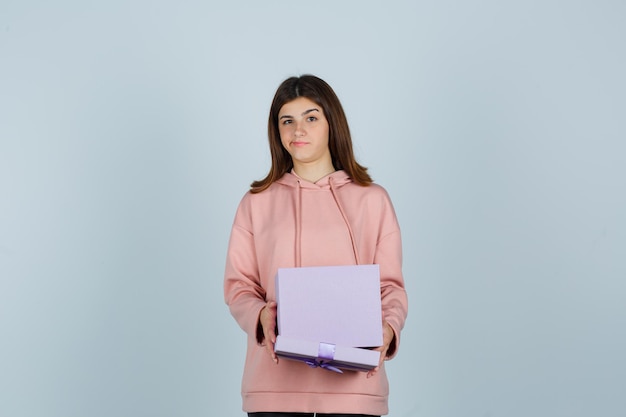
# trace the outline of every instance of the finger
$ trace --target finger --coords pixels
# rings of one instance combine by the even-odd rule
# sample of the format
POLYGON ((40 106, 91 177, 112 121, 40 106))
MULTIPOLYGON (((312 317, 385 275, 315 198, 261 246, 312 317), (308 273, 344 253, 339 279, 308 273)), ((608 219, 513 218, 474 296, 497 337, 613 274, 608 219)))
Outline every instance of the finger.
POLYGON ((275 363, 278 363, 278 358, 274 351, 274 347, 276 340, 276 302, 268 302, 265 307, 263 311, 262 318, 262 322, 263 332, 266 343, 265 345, 270 356, 275 363))
POLYGON ((263 332, 266 342, 271 343, 275 343, 275 325, 273 325, 271 321, 268 320, 263 323, 263 332))
POLYGON ((275 311, 272 307, 271 302, 268 302, 261 311, 259 319, 263 330, 264 336, 266 338, 271 334, 270 330, 276 326, 275 311))
POLYGON ((279 359, 274 350, 276 341, 277 333, 277 303, 272 300, 269 304, 269 310, 271 314, 270 317, 272 324, 270 332, 271 348, 271 355, 274 362, 278 364, 279 359))
POLYGON ((274 350, 275 344, 274 328, 269 328, 269 333, 270 334, 266 335, 266 340, 268 341, 266 346, 269 354, 274 362, 277 362, 277 358, 274 350))
POLYGON ((277 303, 273 301, 269 301, 267 305, 268 305, 268 313, 270 313, 268 318, 269 318, 271 324, 270 335, 268 340, 271 340, 273 344, 274 343, 276 342, 276 330, 277 308, 277 303))
POLYGON ((381 347, 373 350, 380 351, 380 354, 378 366, 368 372, 367 377, 368 378, 370 378, 376 374, 380 369, 386 357, 387 348, 381 347))
POLYGON ((278 363, 278 358, 274 350, 274 343, 267 343, 266 347, 269 354, 273 362, 278 363))
POLYGON ((367 378, 370 378, 376 374, 379 370, 379 366, 378 366, 374 368, 367 373, 367 378))

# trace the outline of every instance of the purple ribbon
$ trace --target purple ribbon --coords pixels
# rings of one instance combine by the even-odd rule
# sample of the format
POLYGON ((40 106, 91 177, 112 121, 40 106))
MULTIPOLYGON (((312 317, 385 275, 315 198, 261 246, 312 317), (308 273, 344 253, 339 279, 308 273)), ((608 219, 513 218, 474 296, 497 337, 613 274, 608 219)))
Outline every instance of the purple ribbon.
POLYGON ((325 361, 330 361, 334 360, 335 348, 334 344, 325 343, 321 342, 318 348, 318 357, 315 359, 305 361, 306 364, 314 368, 319 367, 331 371, 339 373, 343 373, 340 369, 336 367, 331 365, 325 361))
POLYGON ((318 367, 331 371, 339 373, 344 373, 340 369, 322 361, 317 359, 315 360, 308 360, 304 362, 311 367, 315 368, 318 367))

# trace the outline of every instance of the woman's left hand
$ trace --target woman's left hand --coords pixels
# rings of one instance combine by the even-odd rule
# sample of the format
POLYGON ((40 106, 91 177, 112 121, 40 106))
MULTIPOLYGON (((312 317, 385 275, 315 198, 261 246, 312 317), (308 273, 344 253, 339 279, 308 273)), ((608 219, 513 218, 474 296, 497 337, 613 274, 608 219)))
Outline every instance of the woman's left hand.
POLYGON ((383 361, 387 359, 387 352, 394 338, 394 332, 390 325, 385 321, 383 323, 383 345, 373 350, 380 352, 380 357, 378 366, 367 373, 367 378, 374 376, 379 370, 382 365, 383 361))

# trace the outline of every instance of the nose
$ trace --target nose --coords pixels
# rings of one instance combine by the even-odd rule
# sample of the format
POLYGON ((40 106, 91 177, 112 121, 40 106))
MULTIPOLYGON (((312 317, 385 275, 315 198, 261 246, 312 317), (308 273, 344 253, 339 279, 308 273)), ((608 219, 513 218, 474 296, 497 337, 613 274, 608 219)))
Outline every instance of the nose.
POLYGON ((296 137, 302 137, 306 135, 306 131, 305 131, 302 123, 300 122, 296 122, 295 130, 294 133, 296 137))

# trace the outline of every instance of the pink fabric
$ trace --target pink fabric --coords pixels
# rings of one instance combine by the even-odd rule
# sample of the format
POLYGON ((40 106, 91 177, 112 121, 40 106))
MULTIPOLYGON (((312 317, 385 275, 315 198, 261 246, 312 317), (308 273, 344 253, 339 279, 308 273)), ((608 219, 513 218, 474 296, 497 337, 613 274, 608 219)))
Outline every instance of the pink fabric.
POLYGON ((397 351, 408 305, 401 268, 402 256, 400 231, 393 208, 386 191, 376 184, 365 187, 354 184, 344 171, 337 171, 314 184, 288 173, 266 190, 257 194, 246 193, 238 207, 231 233, 225 270, 224 293, 232 315, 249 337, 242 384, 243 410, 249 411, 388 414, 388 383, 384 367, 372 378, 367 379, 365 373, 351 371, 341 374, 313 368, 297 361, 281 360, 277 366, 256 338, 259 312, 268 300, 275 300, 275 276, 278 268, 364 264, 380 264, 382 316, 393 328, 396 336, 392 357, 397 351))

